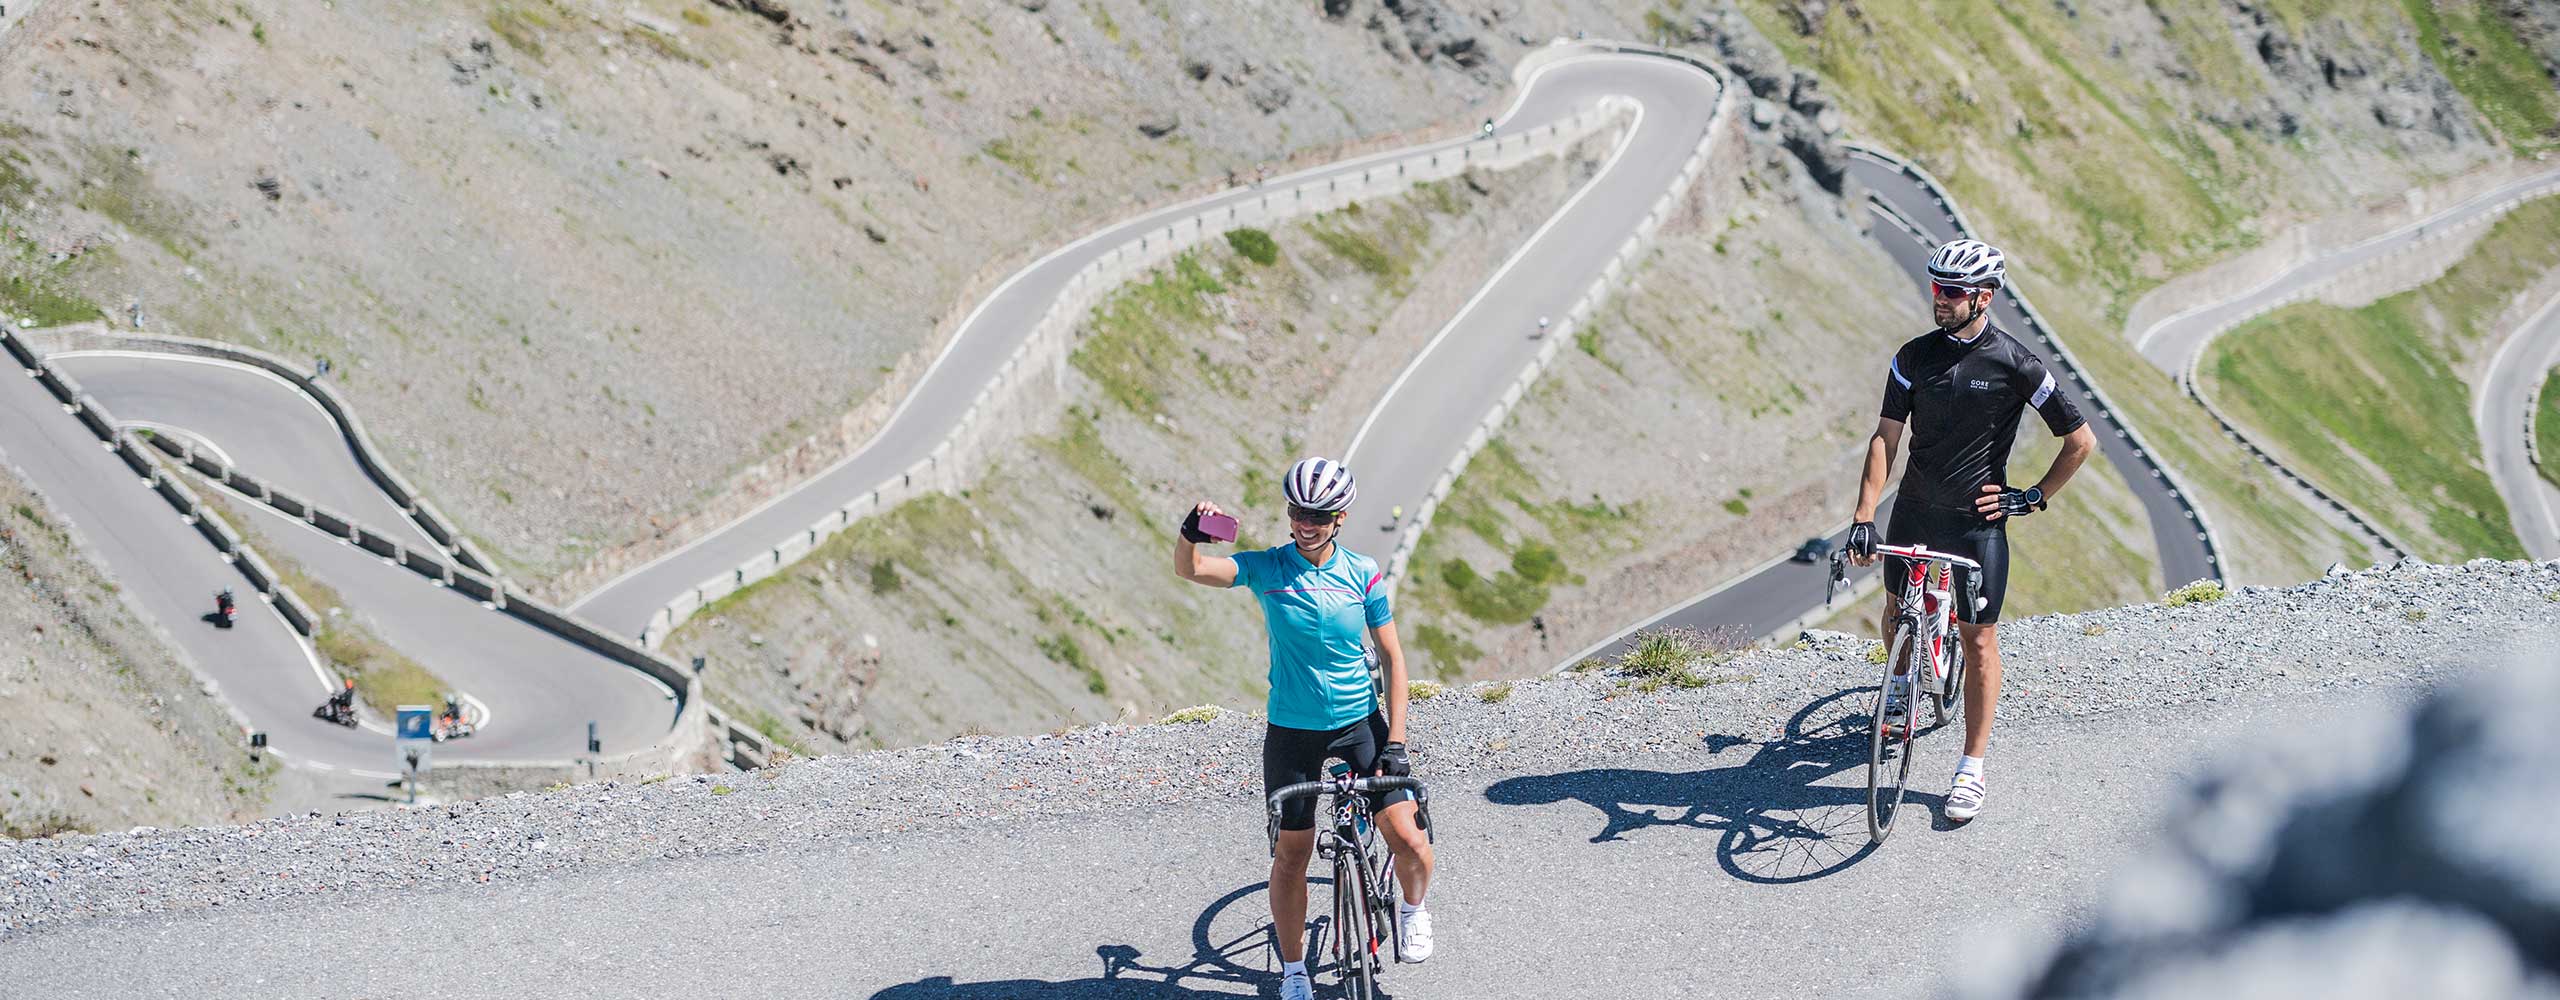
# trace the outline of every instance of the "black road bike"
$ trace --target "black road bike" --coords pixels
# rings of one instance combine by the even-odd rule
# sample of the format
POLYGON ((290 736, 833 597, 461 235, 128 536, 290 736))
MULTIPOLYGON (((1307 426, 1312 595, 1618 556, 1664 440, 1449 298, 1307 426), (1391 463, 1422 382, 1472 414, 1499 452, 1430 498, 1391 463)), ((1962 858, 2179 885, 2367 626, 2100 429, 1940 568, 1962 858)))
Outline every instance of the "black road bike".
POLYGON ((1268 831, 1275 851, 1283 806, 1295 799, 1323 794, 1330 798, 1331 826, 1318 830, 1317 853, 1332 863, 1333 906, 1331 952, 1346 999, 1371 1000, 1379 996, 1378 979, 1384 963, 1400 952, 1402 927, 1398 914, 1394 854, 1384 843, 1371 811, 1370 797, 1400 790, 1412 791, 1419 807, 1419 820, 1428 840, 1432 838, 1427 788, 1415 778, 1387 776, 1353 777, 1347 764, 1335 762, 1327 779, 1293 784, 1274 791, 1269 798, 1268 831), (1390 958, 1381 959, 1382 944, 1390 958))

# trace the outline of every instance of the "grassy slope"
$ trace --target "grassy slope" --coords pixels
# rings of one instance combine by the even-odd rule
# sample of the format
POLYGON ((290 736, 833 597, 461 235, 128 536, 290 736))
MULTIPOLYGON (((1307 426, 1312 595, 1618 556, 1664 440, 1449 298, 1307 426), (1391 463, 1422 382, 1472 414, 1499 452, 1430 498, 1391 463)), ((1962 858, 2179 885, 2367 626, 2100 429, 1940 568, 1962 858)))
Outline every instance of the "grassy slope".
POLYGON ((2382 523, 2428 559, 2450 562, 2480 556, 2519 558, 2524 554, 2509 529, 2510 519, 2479 454, 2469 388, 2456 372, 2464 358, 2493 348, 2502 332, 2488 325, 2560 258, 2560 203, 2543 199, 2502 218, 2442 279, 2351 311, 2317 303, 2295 305, 2261 318, 2215 341, 2203 373, 2236 420, 2264 432, 2288 463, 2382 523))
POLYGON ((2504 137, 2523 151, 2560 147, 2560 98, 2533 51, 2478 1, 2445 3, 2438 0, 2400 0, 2412 21, 2420 28, 2420 44, 2428 56, 2504 137))
MULTIPOLYGON (((2309 155, 2299 141, 2270 139, 2204 122, 2171 102, 2168 87, 2186 87, 2186 97, 2257 98, 2262 87, 2249 54, 2213 4, 2159 4, 2152 7, 2193 78, 2176 84, 2108 55, 2108 38, 2047 5, 2003 5, 1998 19, 1978 17, 1975 5, 1948 2, 1867 5, 1855 26, 1839 16, 1815 39, 1795 37, 1771 0, 1745 3, 1755 22, 1801 64, 1818 69, 1868 135, 1929 165, 1974 218, 2008 248, 2020 282, 2120 407, 2199 493, 2222 535, 2229 570, 2243 582, 2288 582, 2315 575, 2328 560, 2371 558, 2360 541, 2319 518, 2222 437, 2207 416, 2115 334, 2133 300, 2160 281, 2258 241, 2254 218, 2308 195, 2284 187, 2285 168, 2309 155)), ((2382 30, 2404 23, 2405 12, 2386 2, 2326 6, 2319 14, 2382 30)), ((2308 3, 2270 4, 2281 22, 2299 28, 2314 16, 2308 3)), ((2502 30, 2493 22, 2473 22, 2478 31, 2502 30)))

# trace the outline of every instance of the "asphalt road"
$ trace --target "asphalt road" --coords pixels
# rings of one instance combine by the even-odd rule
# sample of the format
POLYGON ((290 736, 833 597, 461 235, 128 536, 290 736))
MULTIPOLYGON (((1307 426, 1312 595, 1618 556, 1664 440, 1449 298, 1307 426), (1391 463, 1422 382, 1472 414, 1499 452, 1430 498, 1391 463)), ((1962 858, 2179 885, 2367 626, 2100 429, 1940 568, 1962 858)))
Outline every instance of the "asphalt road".
MULTIPOLYGON (((2076 925, 2124 864, 2154 841, 2157 818, 2206 764, 2270 732, 2301 732, 2309 720, 2340 730, 2411 697, 2413 687, 2317 689, 2281 681, 2227 699, 2006 726, 1985 815, 1961 830, 1934 829, 1918 814, 1882 849, 1867 850, 1863 819, 1864 731, 1842 695, 1804 707, 1788 740, 1641 755, 1620 768, 1471 774, 1434 785, 1442 868, 1432 896, 1441 953, 1428 965, 1391 967, 1387 985, 1401 996, 1905 996, 2001 966, 2076 925)), ((614 865, 554 880, 100 921, 0 943, 0 962, 52 996, 482 996, 493 988, 536 996, 817 996, 903 1000, 1269 996, 1263 829, 1247 804, 1227 802, 857 844, 793 846, 734 856, 614 865)), ((1913 798, 1931 812, 1958 747, 1950 732, 1923 736, 1913 798)))
MULTIPOLYGON (((2556 297, 2530 316, 2499 348, 2475 393, 2475 422, 2480 433, 2482 453, 2526 553, 2534 560, 2560 558, 2560 492, 2528 460, 2524 418, 2528 408, 2535 405, 2544 378, 2560 367, 2560 297, 2556 297)), ((2560 463, 2560 455, 2549 455, 2544 460, 2560 463)))
MULTIPOLYGON (((1428 363, 1388 393, 1399 416, 1378 420, 1358 449, 1365 508, 1384 510, 1404 495, 1409 510, 1536 347, 1526 336, 1539 309, 1558 315, 1575 299, 1668 183, 1702 133, 1716 93, 1710 77, 1657 57, 1594 54, 1563 59, 1538 71, 1498 124, 1507 134, 1566 118, 1611 93, 1637 97, 1645 104, 1644 121, 1622 148, 1631 151, 1590 184, 1533 239, 1505 278, 1494 280, 1435 343, 1451 347, 1426 351, 1428 363)), ((775 542, 923 460, 943 440, 1079 269, 1118 246, 1207 208, 1258 198, 1254 188, 1242 188, 1143 215, 1085 236, 1017 273, 977 308, 873 440, 853 455, 756 511, 590 592, 569 610, 620 634, 638 635, 656 610, 696 585, 765 551, 775 542)), ((1283 179, 1353 174, 1375 160, 1480 141, 1471 137, 1339 162, 1283 179)))
MULTIPOLYGON (((387 729, 347 730, 310 717, 332 685, 310 648, 263 602, 246 601, 238 628, 224 632, 202 622, 216 589, 242 582, 201 537, 32 380, 14 375, 4 395, 10 419, 0 422, 0 451, 79 529, 106 569, 292 765, 390 776, 395 757, 387 729)), ((489 722, 476 736, 436 748, 438 760, 517 761, 569 758, 584 753, 585 722, 596 719, 607 753, 638 749, 658 741, 673 722, 675 704, 666 688, 635 672, 260 505, 232 496, 229 502, 271 546, 270 557, 290 560, 349 600, 377 635, 489 708, 489 722)), ((256 477, 355 516, 370 528, 406 532, 426 544, 362 473, 325 413, 280 380, 240 365, 162 355, 64 355, 62 364, 116 419, 204 440, 256 477)), ((199 494, 216 488, 191 480, 199 494)))
POLYGON ((1562 115, 1607 93, 1634 98, 1642 108, 1640 118, 1599 172, 1513 254, 1402 370, 1344 448, 1344 459, 1360 476, 1362 518, 1384 525, 1393 508, 1419 512, 1433 484, 1543 345, 1535 325, 1540 315, 1559 320, 1597 279, 1705 137, 1721 93, 1715 78, 1686 64, 1659 57, 1619 55, 1581 58, 1561 64, 1537 81, 1523 104, 1522 113, 1562 115))
POLYGON ((2494 211, 2507 200, 2560 190, 2560 168, 2514 181, 2471 198, 2441 212, 2350 247, 2313 258, 2283 272, 2237 297, 2201 305, 2161 320, 2133 337, 2136 349, 2164 371, 2180 377, 2211 338, 2296 292, 2329 281, 2360 265, 2408 250, 2421 236, 2494 211))

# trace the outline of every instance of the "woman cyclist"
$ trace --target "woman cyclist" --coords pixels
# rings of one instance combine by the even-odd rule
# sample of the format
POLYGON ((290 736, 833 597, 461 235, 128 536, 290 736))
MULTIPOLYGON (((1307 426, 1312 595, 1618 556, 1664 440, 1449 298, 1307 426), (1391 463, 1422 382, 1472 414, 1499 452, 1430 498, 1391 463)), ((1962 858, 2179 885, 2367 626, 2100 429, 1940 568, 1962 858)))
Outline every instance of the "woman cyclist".
MULTIPOLYGON (((1349 468, 1327 458, 1308 458, 1289 468, 1282 485, 1292 529, 1289 543, 1225 557, 1201 553, 1196 546, 1213 539, 1199 530, 1200 519, 1223 512, 1205 500, 1191 509, 1174 546, 1174 570, 1180 578, 1212 587, 1250 586, 1263 607, 1269 639, 1269 710, 1263 754, 1265 793, 1293 783, 1321 779, 1328 759, 1344 759, 1358 774, 1409 774, 1405 743, 1407 692, 1406 668, 1377 562, 1339 546, 1337 536, 1357 489, 1349 468), (1367 662, 1372 647, 1384 669, 1383 706, 1367 662)), ((1282 1000, 1308 1000, 1313 993, 1304 958, 1308 866, 1314 849, 1315 799, 1291 802, 1282 816, 1268 885, 1276 939, 1283 963, 1282 1000)), ((1433 949, 1429 915, 1422 909, 1432 866, 1432 852, 1417 822, 1418 808, 1409 792, 1397 792, 1375 803, 1378 824, 1396 858, 1403 946, 1399 961, 1422 962, 1433 949)))

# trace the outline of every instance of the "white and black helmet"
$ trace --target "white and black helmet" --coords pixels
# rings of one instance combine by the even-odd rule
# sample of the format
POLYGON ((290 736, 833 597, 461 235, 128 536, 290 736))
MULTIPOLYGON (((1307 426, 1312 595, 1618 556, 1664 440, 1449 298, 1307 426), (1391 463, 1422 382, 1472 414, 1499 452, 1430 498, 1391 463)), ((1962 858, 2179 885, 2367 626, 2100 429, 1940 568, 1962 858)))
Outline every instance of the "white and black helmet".
POLYGON ((1927 271, 1932 280, 1940 283, 1978 288, 2000 288, 2004 285, 2005 259, 2000 249, 1976 240, 1960 239, 1938 246, 1927 266, 1927 271))
POLYGON ((1347 509, 1356 496, 1356 485, 1352 472, 1343 463, 1320 457, 1311 457, 1298 462, 1289 469, 1283 483, 1284 499, 1292 506, 1318 511, 1339 512, 1347 509))

